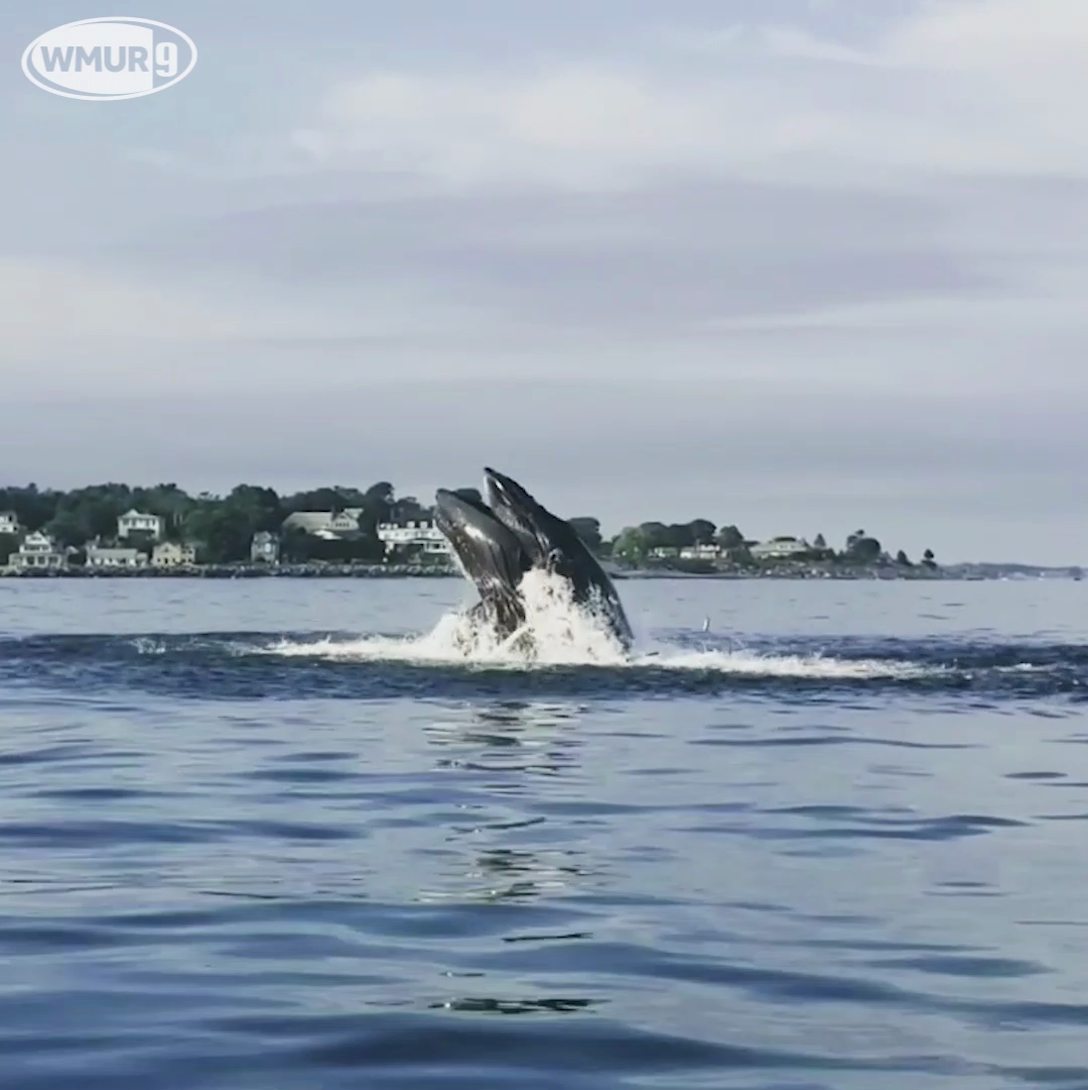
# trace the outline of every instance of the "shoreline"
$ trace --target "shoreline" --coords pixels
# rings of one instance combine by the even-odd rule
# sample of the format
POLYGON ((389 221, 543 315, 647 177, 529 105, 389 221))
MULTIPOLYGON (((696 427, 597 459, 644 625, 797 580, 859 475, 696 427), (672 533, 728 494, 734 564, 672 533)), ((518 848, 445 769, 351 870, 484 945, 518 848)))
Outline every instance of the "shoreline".
MULTIPOLYGON (((609 570, 609 576, 615 580, 642 579, 707 580, 809 580, 952 581, 997 581, 1011 579, 1055 579, 1078 580, 1081 572, 1075 567, 1047 568, 1028 565, 958 564, 935 568, 884 566, 769 567, 764 570, 739 569, 732 571, 695 572, 666 568, 609 570)), ((17 570, 0 567, 0 578, 23 579, 157 579, 321 578, 424 579, 463 578, 460 572, 451 568, 423 565, 341 564, 324 563, 299 565, 203 565, 162 568, 95 568, 75 567, 47 570, 17 570)))

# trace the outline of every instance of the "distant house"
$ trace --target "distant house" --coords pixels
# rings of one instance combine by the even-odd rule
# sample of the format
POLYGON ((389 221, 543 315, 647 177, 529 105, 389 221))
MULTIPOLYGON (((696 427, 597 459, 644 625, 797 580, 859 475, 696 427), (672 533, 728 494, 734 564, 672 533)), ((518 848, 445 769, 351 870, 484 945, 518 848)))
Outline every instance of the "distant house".
POLYGON ((277 535, 268 531, 260 531, 253 535, 251 543, 251 562, 257 563, 278 564, 280 555, 280 543, 277 535))
POLYGON ((721 554, 721 548, 716 544, 708 543, 681 548, 679 554, 680 559, 689 560, 715 560, 719 558, 721 554))
POLYGON ((52 538, 39 531, 27 535, 17 552, 9 556, 9 566, 14 569, 23 571, 32 570, 58 570, 67 567, 66 555, 57 548, 52 538))
POLYGON ((154 546, 151 556, 151 565, 157 568, 169 568, 192 565, 196 563, 196 547, 190 543, 162 542, 154 546))
POLYGON ((164 520, 161 516, 139 512, 134 508, 119 517, 117 523, 117 537, 124 540, 134 533, 144 533, 149 535, 155 540, 159 540, 162 536, 164 529, 164 520))
POLYGON ((670 559, 680 557, 680 548, 673 546, 659 546, 650 549, 649 556, 654 559, 670 559))
POLYGON ((283 524, 283 531, 301 530, 312 535, 329 539, 359 533, 358 520, 363 510, 362 508, 346 508, 339 512, 294 512, 286 518, 283 524))
POLYGON ((18 517, 14 512, 10 511, 0 512, 0 534, 6 534, 18 536, 22 530, 18 517))
POLYGON ((86 546, 86 567, 94 569, 106 569, 139 568, 146 566, 148 555, 134 548, 102 546, 92 542, 86 546))
POLYGON ((416 548, 425 553, 438 554, 449 554, 451 550, 445 535, 434 523, 424 520, 419 521, 409 521, 402 525, 394 523, 382 523, 378 525, 377 536, 384 545, 387 555, 400 548, 416 548))
POLYGON ((751 547, 751 555, 756 559, 784 559, 801 557, 812 553, 812 548, 807 541, 792 536, 785 535, 772 538, 768 541, 755 544, 751 547))

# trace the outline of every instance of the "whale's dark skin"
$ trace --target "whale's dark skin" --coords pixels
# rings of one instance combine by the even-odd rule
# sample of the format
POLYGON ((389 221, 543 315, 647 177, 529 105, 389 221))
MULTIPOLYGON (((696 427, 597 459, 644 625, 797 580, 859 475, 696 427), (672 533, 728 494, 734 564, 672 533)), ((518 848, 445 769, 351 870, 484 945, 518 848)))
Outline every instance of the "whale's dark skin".
POLYGON ((480 602, 474 609, 475 616, 492 626, 501 640, 511 636, 525 621, 524 601, 518 589, 526 572, 543 568, 564 578, 570 583, 574 602, 595 607, 605 617, 612 632, 626 649, 633 643, 633 633, 616 590, 603 568, 570 524, 546 509, 513 479, 487 467, 484 477, 484 503, 444 489, 436 493, 436 523, 449 541, 467 575, 479 590, 480 602))

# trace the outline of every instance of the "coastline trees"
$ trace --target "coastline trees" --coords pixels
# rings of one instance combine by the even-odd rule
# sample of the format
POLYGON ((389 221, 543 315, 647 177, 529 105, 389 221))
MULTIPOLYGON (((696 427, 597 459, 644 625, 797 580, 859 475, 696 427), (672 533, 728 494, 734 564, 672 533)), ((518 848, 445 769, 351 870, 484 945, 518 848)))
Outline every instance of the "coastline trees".
MULTIPOLYGON (((172 482, 143 487, 110 482, 64 491, 27 486, 0 488, 0 511, 14 511, 23 532, 44 530, 63 548, 78 548, 96 539, 108 544, 116 539, 119 516, 132 509, 162 517, 165 539, 198 544, 202 561, 229 563, 249 560, 253 535, 262 531, 282 534, 281 555, 285 561, 336 560, 380 561, 386 554, 377 529, 384 522, 433 521, 434 509, 410 495, 398 497, 391 482, 382 480, 363 488, 335 484, 284 495, 267 486, 242 483, 221 496, 207 492, 191 495, 172 482), (301 511, 358 512, 354 523, 330 535, 283 528, 288 515, 301 511)), ((682 550, 717 544, 724 566, 765 569, 784 562, 776 558, 753 560, 745 536, 735 524, 718 525, 706 518, 671 524, 653 520, 627 527, 610 540, 603 536, 599 518, 584 514, 568 520, 591 551, 626 565, 656 564, 671 567, 718 562, 703 552, 679 556, 682 550)), ((891 565, 878 539, 860 529, 849 535, 841 553, 827 546, 824 534, 817 534, 804 562, 852 565, 891 565)), ((19 544, 19 538, 0 539, 0 565, 19 544)), ((482 502, 478 488, 462 488, 453 490, 473 502, 482 502)), ((938 567, 932 550, 927 549, 920 565, 931 570, 938 567)), ((894 558, 901 567, 915 567, 901 549, 894 558)), ((138 543, 147 551, 153 543, 148 539, 138 543)))

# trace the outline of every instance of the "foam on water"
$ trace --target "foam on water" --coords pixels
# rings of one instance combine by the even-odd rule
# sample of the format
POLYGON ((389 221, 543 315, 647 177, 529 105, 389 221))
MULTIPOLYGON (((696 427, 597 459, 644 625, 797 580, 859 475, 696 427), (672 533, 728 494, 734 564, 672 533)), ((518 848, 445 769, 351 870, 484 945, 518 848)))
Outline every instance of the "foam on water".
POLYGON ((532 665, 624 665, 631 659, 599 610, 574 603, 568 581, 538 569, 525 575, 521 587, 526 609, 526 622, 517 632, 501 640, 488 625, 479 623, 466 609, 444 614, 429 633, 408 637, 371 636, 349 641, 323 640, 310 643, 284 642, 271 649, 285 655, 317 655, 340 658, 474 664, 522 668, 532 665))
POLYGON ((523 669, 545 666, 595 666, 720 672, 734 675, 851 679, 920 677, 934 672, 934 668, 912 663, 882 661, 875 659, 845 659, 812 655, 760 653, 747 650, 693 649, 643 639, 632 651, 626 651, 610 630, 602 611, 573 602, 568 581, 539 570, 528 573, 521 585, 526 606, 526 625, 503 641, 487 626, 478 624, 465 609, 444 614, 430 632, 421 635, 400 637, 374 635, 352 640, 282 641, 266 649, 276 655, 364 661, 394 661, 523 669))

